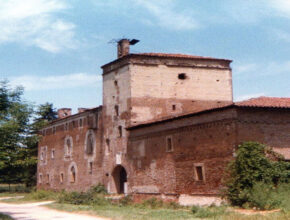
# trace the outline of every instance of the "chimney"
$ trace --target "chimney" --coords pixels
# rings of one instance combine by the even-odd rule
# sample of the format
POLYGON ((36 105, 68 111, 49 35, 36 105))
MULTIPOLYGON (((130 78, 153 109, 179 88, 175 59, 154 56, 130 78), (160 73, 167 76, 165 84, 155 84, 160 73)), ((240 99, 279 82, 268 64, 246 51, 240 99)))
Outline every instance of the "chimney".
POLYGON ((118 41, 118 58, 122 57, 129 54, 130 47, 130 43, 129 39, 122 39, 118 41))
POLYGON ((71 108, 61 108, 60 110, 59 108, 57 112, 58 116, 59 119, 64 118, 71 115, 71 108))
POLYGON ((87 110, 87 108, 78 108, 78 113, 81 113, 87 110))
POLYGON ((128 40, 130 39, 122 39, 118 41, 118 58, 120 58, 129 54, 130 52, 130 45, 134 45, 140 41, 136 39, 128 40))

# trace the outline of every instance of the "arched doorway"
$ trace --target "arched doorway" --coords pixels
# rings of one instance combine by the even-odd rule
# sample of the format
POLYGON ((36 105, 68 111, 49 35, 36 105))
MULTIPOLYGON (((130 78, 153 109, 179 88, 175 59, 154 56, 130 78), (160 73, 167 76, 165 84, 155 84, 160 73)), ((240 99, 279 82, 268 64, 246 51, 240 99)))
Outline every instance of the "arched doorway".
POLYGON ((125 185, 127 182, 127 173, 124 167, 120 165, 119 165, 115 167, 112 173, 113 178, 114 180, 116 191, 118 194, 122 194, 125 193, 125 185))

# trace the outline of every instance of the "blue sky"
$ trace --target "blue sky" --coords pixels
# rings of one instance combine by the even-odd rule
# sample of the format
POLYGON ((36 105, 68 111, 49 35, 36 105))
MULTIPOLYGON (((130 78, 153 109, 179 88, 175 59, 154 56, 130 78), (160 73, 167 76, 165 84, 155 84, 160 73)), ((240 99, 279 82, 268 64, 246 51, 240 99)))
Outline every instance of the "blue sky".
POLYGON ((100 66, 116 58, 116 45, 107 43, 112 39, 125 38, 138 38, 140 42, 131 48, 131 52, 154 52, 181 53, 232 59, 234 95, 235 101, 263 95, 265 96, 290 97, 290 0, 181 0, 51 0, 0 0, 0 79, 8 79, 12 85, 23 85, 25 89, 25 99, 36 104, 51 102, 58 108, 63 107, 72 107, 75 113, 77 107, 93 107, 102 104, 102 87, 100 66))

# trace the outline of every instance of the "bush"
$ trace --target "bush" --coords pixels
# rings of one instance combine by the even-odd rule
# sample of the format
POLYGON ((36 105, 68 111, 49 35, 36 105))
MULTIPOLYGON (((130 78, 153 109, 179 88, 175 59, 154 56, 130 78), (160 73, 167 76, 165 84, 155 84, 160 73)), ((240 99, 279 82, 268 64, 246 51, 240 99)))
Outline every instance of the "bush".
POLYGON ((107 192, 106 191, 102 185, 99 185, 91 187, 91 189, 86 192, 63 192, 59 195, 58 200, 59 203, 65 203, 77 205, 104 205, 109 204, 109 201, 105 199, 103 195, 107 192))
POLYGON ((261 144, 253 142, 246 142, 238 146, 237 155, 234 161, 229 164, 225 185, 227 186, 225 193, 226 198, 234 205, 254 207, 258 206, 262 209, 270 209, 277 206, 279 202, 273 198, 271 189, 275 188, 282 183, 288 183, 290 176, 290 164, 281 160, 281 157, 265 146, 261 144), (270 192, 268 195, 261 195, 263 194, 261 190, 259 192, 259 185, 270 192), (262 202, 257 200, 263 197, 262 202), (271 161, 269 158, 275 159, 271 161), (265 203, 264 198, 267 202, 265 203))
POLYGON ((57 199, 57 196, 58 194, 54 192, 50 191, 41 190, 37 190, 37 191, 32 192, 29 194, 25 195, 24 200, 53 200, 57 199))

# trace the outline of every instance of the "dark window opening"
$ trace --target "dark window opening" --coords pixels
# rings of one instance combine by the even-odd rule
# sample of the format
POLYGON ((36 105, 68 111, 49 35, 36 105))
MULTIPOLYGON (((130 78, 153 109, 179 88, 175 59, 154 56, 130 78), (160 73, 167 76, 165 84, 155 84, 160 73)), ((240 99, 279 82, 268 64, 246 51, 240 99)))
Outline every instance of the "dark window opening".
POLYGON ((63 183, 64 178, 64 174, 62 172, 60 175, 60 183, 63 183))
POLYGON ((172 152, 173 150, 172 139, 173 138, 169 137, 167 139, 167 150, 166 148, 167 152, 172 152))
POLYGON ((72 166, 70 172, 71 170, 71 176, 70 181, 71 183, 75 183, 76 177, 76 173, 75 168, 76 167, 72 166))
POLYGON ((176 109, 176 105, 172 105, 172 110, 175 111, 176 109))
POLYGON ((66 142, 67 146, 67 155, 70 155, 72 150, 72 147, 70 139, 67 139, 67 144, 66 142))
POLYGON ((89 154, 89 155, 93 153, 94 141, 94 140, 93 136, 90 132, 87 138, 87 142, 86 153, 89 154))
POLYGON ((109 140, 107 137, 106 142, 108 153, 110 152, 110 138, 109 140))
POLYGON ((203 181, 204 180, 202 166, 196 166, 196 173, 197 181, 203 181))
POLYGON ((79 127, 82 127, 83 125, 83 120, 81 119, 79 119, 79 127))
POLYGON ((39 177, 39 183, 42 183, 42 174, 40 174, 39 177))
POLYGON ((55 150, 52 150, 51 154, 51 158, 54 159, 55 157, 55 150))
POLYGON ((116 86, 118 86, 118 81, 116 79, 114 82, 115 87, 116 86))
POLYGON ((90 162, 89 165, 89 174, 92 174, 93 168, 93 162, 90 162))
POLYGON ((47 184, 49 184, 49 174, 47 174, 47 184))
POLYGON ((185 80, 187 77, 185 73, 179 73, 178 75, 178 79, 183 80, 185 80))
POLYGON ((116 116, 119 116, 119 106, 117 105, 115 105, 115 112, 116 116))
POLYGON ((119 133, 119 137, 122 137, 122 126, 120 126, 118 127, 119 133))

